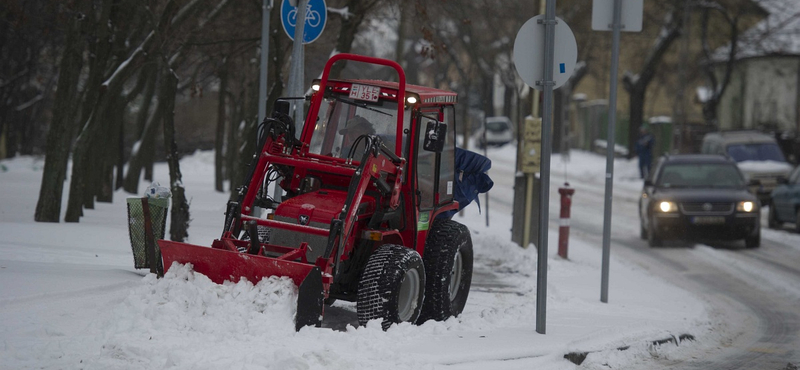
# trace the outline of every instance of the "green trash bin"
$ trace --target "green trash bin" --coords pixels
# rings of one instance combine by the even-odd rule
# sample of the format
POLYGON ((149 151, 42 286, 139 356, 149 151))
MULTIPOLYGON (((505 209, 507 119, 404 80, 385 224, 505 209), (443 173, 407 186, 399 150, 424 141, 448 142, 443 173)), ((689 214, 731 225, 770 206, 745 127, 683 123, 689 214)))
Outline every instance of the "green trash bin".
POLYGON ((149 268, 151 272, 157 273, 159 276, 163 275, 163 266, 160 251, 155 240, 163 239, 165 234, 166 222, 169 199, 165 198, 127 198, 127 203, 129 234, 134 260, 135 269, 149 268), (153 264, 154 259, 157 263, 153 264))

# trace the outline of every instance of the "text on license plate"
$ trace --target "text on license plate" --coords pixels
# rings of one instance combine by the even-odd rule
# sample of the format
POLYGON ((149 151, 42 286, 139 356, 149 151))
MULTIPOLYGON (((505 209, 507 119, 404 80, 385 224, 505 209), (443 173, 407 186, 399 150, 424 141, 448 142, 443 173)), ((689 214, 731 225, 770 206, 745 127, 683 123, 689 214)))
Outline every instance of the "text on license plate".
POLYGON ((349 93, 349 97, 354 99, 375 102, 377 102, 380 94, 380 89, 379 87, 364 85, 357 84, 353 84, 349 93))
POLYGON ((697 224, 721 224, 725 223, 725 217, 721 216, 696 216, 692 218, 692 223, 697 224))

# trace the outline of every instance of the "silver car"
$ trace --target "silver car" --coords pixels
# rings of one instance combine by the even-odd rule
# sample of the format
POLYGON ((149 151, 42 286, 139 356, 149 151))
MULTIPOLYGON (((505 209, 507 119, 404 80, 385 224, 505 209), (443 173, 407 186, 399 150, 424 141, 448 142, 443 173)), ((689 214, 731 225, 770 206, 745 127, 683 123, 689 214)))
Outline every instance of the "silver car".
POLYGON ((478 147, 483 148, 487 146, 502 146, 514 140, 514 132, 512 122, 508 117, 502 116, 495 117, 490 117, 486 118, 484 126, 478 129, 474 136, 477 143, 478 147))

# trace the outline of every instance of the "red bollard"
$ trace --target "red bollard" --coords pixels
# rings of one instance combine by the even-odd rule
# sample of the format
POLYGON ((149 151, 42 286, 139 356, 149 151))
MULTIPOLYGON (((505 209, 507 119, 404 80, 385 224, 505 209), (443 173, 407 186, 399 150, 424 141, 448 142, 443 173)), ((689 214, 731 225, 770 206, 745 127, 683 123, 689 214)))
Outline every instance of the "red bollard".
POLYGON ((567 259, 569 232, 569 225, 571 202, 571 198, 575 191, 575 189, 569 187, 569 183, 565 182, 564 187, 558 189, 558 191, 561 196, 561 204, 559 224, 558 256, 567 259))

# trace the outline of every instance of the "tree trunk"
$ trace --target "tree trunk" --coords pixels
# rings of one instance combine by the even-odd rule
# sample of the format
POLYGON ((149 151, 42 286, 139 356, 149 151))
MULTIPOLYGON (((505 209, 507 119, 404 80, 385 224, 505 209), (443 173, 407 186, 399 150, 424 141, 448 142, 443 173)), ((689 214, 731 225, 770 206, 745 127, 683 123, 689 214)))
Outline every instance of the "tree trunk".
POLYGON ((146 166, 148 155, 148 148, 151 150, 156 137, 158 122, 160 122, 159 108, 157 106, 152 115, 150 113, 153 99, 156 92, 156 87, 158 79, 158 72, 157 67, 146 67, 143 78, 147 80, 145 89, 142 98, 142 106, 137 118, 136 124, 134 128, 135 136, 140 139, 133 146, 128 162, 128 169, 123 180, 122 185, 123 190, 131 194, 137 194, 140 177, 142 169, 146 166), (147 136, 145 132, 149 133, 147 136))
POLYGON ((629 91, 629 121, 628 144, 628 160, 636 157, 635 143, 638 140, 639 130, 644 120, 644 108, 646 91, 646 87, 629 91))
POLYGON ((703 69, 709 82, 711 92, 707 99, 703 102, 702 111, 705 122, 710 125, 718 128, 718 120, 717 109, 721 101, 721 99, 730 81, 737 60, 736 58, 738 42, 738 25, 739 15, 735 16, 729 16, 724 10, 716 9, 722 13, 730 27, 730 45, 727 58, 724 64, 724 73, 720 82, 715 73, 717 64, 712 61, 712 50, 708 41, 708 31, 710 12, 711 8, 704 8, 701 24, 701 43, 704 54, 706 58, 706 62, 703 69))
MULTIPOLYGON (((128 163, 128 171, 125 178, 123 189, 127 192, 133 194, 138 194, 138 186, 142 169, 148 165, 148 158, 152 163, 152 154, 154 150, 158 131, 159 124, 162 118, 162 103, 158 101, 152 116, 148 120, 141 135, 137 145, 135 145, 128 163)), ((150 181, 153 181, 151 176, 150 181)))
POLYGON ((174 120, 174 113, 175 99, 177 92, 178 79, 168 67, 164 65, 164 70, 162 91, 158 100, 163 103, 163 134, 170 176, 170 185, 172 204, 170 230, 170 240, 175 241, 184 241, 188 236, 188 231, 190 219, 189 206, 185 196, 185 190, 183 186, 179 163, 179 159, 177 145, 175 141, 174 120))
MULTIPOLYGON (((60 71, 53 111, 53 118, 48 132, 46 156, 39 196, 34 218, 38 222, 59 222, 64 182, 66 175, 73 129, 75 123, 74 119, 78 81, 82 64, 82 57, 83 49, 80 43, 80 34, 81 20, 76 16, 68 25, 64 51, 59 69, 60 71)), ((79 13, 85 6, 85 2, 80 2, 75 5, 79 13)))
POLYGON ((225 98, 227 93, 227 86, 228 82, 227 71, 228 66, 227 61, 223 59, 223 63, 219 71, 220 85, 218 100, 218 110, 217 125, 215 139, 215 190, 219 192, 224 192, 224 146, 225 134, 226 112, 225 98))
POLYGON ((238 192, 237 188, 243 185, 238 173, 244 173, 238 169, 240 163, 238 135, 239 137, 239 128, 244 119, 245 101, 246 92, 242 92, 237 104, 234 109, 234 113, 228 130, 226 165, 226 172, 230 185, 229 189, 230 195, 230 199, 234 200, 238 198, 238 192))
POLYGON ((121 158, 120 150, 121 143, 123 112, 126 105, 126 99, 121 96, 116 96, 106 112, 103 128, 105 140, 98 140, 98 149, 100 153, 101 163, 101 180, 97 185, 96 196, 98 202, 109 203, 113 202, 114 183, 115 175, 114 170, 121 158))

